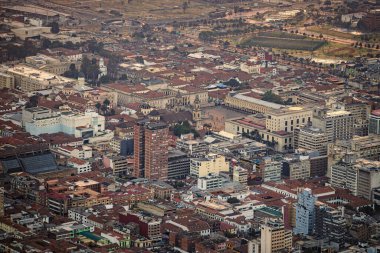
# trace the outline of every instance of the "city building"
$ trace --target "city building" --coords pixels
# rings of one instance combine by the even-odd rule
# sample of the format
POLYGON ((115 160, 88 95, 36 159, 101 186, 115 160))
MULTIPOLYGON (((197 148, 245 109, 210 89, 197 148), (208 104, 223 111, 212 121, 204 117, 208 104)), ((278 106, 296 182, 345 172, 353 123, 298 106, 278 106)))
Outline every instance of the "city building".
POLYGON ((354 118, 351 112, 343 110, 335 110, 324 108, 316 108, 313 115, 312 124, 315 127, 321 129, 321 131, 325 132, 327 137, 327 143, 332 143, 338 140, 348 140, 353 138, 354 134, 354 118))
POLYGON ((80 65, 80 61, 70 61, 64 57, 60 56, 55 58, 47 55, 41 54, 36 54, 38 55, 30 56, 25 58, 25 62, 28 66, 44 71, 57 75, 62 75, 67 71, 70 69, 70 65, 72 64, 76 65, 77 69, 79 69, 80 65))
POLYGON ((168 154, 168 174, 167 178, 170 179, 183 179, 190 175, 190 159, 187 154, 178 150, 170 150, 168 154))
POLYGON ((168 178, 168 145, 169 141, 168 134, 168 127, 165 123, 159 122, 147 122, 143 121, 136 124, 134 128, 134 168, 133 175, 136 177, 144 177, 153 180, 163 180, 168 178))
POLYGON ((305 156, 300 156, 299 159, 295 159, 288 161, 283 162, 283 167, 282 174, 292 180, 297 179, 306 179, 310 178, 311 172, 311 165, 310 160, 308 156, 304 157, 305 156))
POLYGON ((379 135, 380 133, 380 110, 373 110, 369 116, 369 133, 371 134, 375 134, 379 135))
POLYGON ((315 222, 315 207, 316 197, 312 195, 311 189, 307 188, 305 188, 302 192, 298 194, 298 201, 296 205, 296 225, 294 229, 294 234, 296 234, 309 235, 313 233, 315 222))
POLYGON ((282 130, 278 131, 268 131, 266 127, 266 119, 264 115, 260 114, 255 115, 230 119, 225 121, 225 131, 237 135, 249 135, 256 138, 259 141, 271 143, 276 152, 286 152, 293 149, 293 133, 289 132, 286 132, 282 130))
POLYGON ((4 188, 2 187, 0 187, 0 217, 3 217, 5 213, 4 208, 4 188))
POLYGON ((261 172, 263 181, 266 182, 275 181, 279 181, 281 180, 282 164, 281 162, 277 161, 274 160, 269 157, 268 157, 264 159, 263 167, 261 172))
POLYGON ((297 149, 313 151, 318 151, 320 156, 324 156, 327 155, 327 135, 319 129, 314 127, 305 127, 303 128, 296 128, 294 131, 294 148, 297 149))
POLYGON ((322 203, 318 203, 316 206, 315 232, 318 239, 328 239, 329 242, 333 242, 337 243, 341 245, 344 244, 347 231, 346 226, 346 220, 344 216, 344 207, 339 207, 336 209, 322 203))
POLYGON ((14 89, 15 88, 15 84, 14 77, 11 75, 4 73, 0 73, 0 89, 6 88, 10 89, 14 89))
POLYGON ((283 222, 278 220, 269 220, 261 225, 261 239, 260 237, 261 245, 261 253, 268 253, 286 251, 290 251, 292 247, 292 234, 291 230, 285 229, 283 222))
POLYGON ((122 176, 130 175, 132 167, 131 169, 131 165, 130 167, 127 157, 123 156, 106 156, 106 154, 103 158, 103 163, 106 169, 107 168, 111 168, 112 170, 113 175, 121 177, 122 176))
POLYGON ((87 161, 75 157, 71 157, 73 158, 68 159, 67 164, 70 167, 72 167, 76 169, 78 174, 79 174, 91 171, 92 168, 90 163, 87 161))
POLYGON ((186 153, 191 156, 195 156, 204 155, 208 153, 209 149, 209 145, 205 141, 199 140, 195 140, 179 139, 178 141, 177 139, 176 147, 186 153))
POLYGON ((120 213, 119 216, 119 221, 124 224, 134 223, 138 224, 139 230, 139 234, 149 239, 156 241, 160 241, 162 237, 161 230, 161 219, 149 217, 147 216, 143 216, 143 214, 131 212, 126 212, 128 213, 120 213))
POLYGON ((236 165, 233 169, 233 180, 234 182, 238 182, 243 185, 247 185, 248 177, 248 171, 245 169, 241 167, 237 166, 236 165))
POLYGON ((105 128, 105 117, 100 115, 94 111, 88 110, 84 113, 68 112, 57 112, 44 107, 35 107, 31 108, 24 108, 22 114, 22 123, 26 131, 33 135, 50 134, 62 132, 66 134, 72 135, 86 139, 96 136, 104 132, 105 128))
POLYGON ((367 136, 355 136, 350 140, 343 140, 337 141, 333 144, 329 144, 328 148, 329 164, 330 168, 334 163, 338 162, 347 154, 353 154, 356 158, 360 158, 372 160, 380 160, 380 135, 371 134, 367 136))
POLYGON ((115 137, 111 140, 110 145, 111 147, 113 151, 114 151, 120 155, 125 156, 129 156, 133 155, 134 151, 133 149, 134 147, 134 142, 133 138, 129 137, 124 138, 116 137, 115 137))
POLYGON ((282 105, 266 101, 256 98, 250 94, 252 93, 250 92, 242 93, 230 92, 224 101, 225 105, 231 108, 232 108, 244 111, 251 113, 266 113, 271 110, 274 109, 279 109, 285 106, 282 105))
POLYGON ((373 201, 372 197, 374 189, 379 188, 380 186, 380 162, 376 161, 372 161, 364 159, 356 159, 354 166, 354 170, 358 171, 357 180, 357 196, 366 198, 373 201))
POLYGON ((303 106, 305 107, 290 106, 292 107, 287 107, 275 110, 271 110, 266 113, 266 129, 272 132, 281 131, 289 132, 293 132, 296 128, 300 127, 305 126, 311 123, 311 120, 313 116, 313 111, 312 107, 303 106))
POLYGON ((87 146, 76 146, 67 145, 58 147, 57 148, 52 150, 55 154, 61 157, 69 157, 67 158, 73 157, 81 159, 88 159, 92 157, 92 148, 87 146))
POLYGON ((332 186, 348 189, 350 190, 352 194, 357 195, 358 177, 358 172, 356 168, 354 168, 354 167, 356 160, 355 156, 351 154, 346 154, 341 161, 335 164, 331 167, 331 174, 330 181, 332 186))
POLYGON ((44 71, 26 66, 27 65, 17 65, 13 67, 6 70, 6 74, 10 75, 14 77, 14 81, 15 87, 19 87, 23 92, 27 92, 43 90, 49 89, 56 86, 68 84, 75 84, 76 80, 64 77, 44 71))
POLYGON ((164 109, 169 107, 180 106, 193 106, 195 101, 198 96, 201 104, 206 104, 208 101, 208 95, 207 91, 200 89, 196 89, 189 87, 185 86, 180 88, 163 88, 159 90, 151 90, 142 85, 138 86, 125 85, 116 83, 113 83, 102 86, 104 87, 101 88, 107 91, 111 91, 117 93, 117 105, 125 105, 129 103, 142 102, 148 103, 149 105, 158 109, 164 109), (182 101, 180 105, 176 104, 179 100, 182 101))
POLYGON ((354 119, 354 135, 360 136, 364 136, 368 135, 369 127, 369 118, 370 110, 371 106, 368 104, 354 101, 351 97, 350 99, 346 99, 344 102, 342 107, 347 111, 351 113, 354 119))
POLYGON ((221 176, 214 174, 211 174, 201 177, 198 178, 198 181, 197 185, 200 190, 209 190, 213 189, 220 188, 222 187, 222 183, 223 179, 221 176))
POLYGON ((213 154, 209 154, 203 157, 195 158, 191 158, 190 167, 190 175, 197 177, 204 177, 210 174, 218 174, 221 172, 229 172, 229 163, 223 155, 213 154))

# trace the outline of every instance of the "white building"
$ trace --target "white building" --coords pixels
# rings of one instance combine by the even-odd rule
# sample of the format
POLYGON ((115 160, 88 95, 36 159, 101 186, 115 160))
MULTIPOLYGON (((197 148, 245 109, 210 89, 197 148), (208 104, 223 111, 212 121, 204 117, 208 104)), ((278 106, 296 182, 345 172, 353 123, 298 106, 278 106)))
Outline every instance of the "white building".
POLYGON ((93 111, 89 110, 84 113, 68 112, 56 112, 43 107, 35 107, 33 108, 27 108, 23 109, 22 123, 26 131, 33 135, 37 136, 41 134, 47 133, 49 134, 61 132, 86 139, 99 135, 105 130, 105 117, 93 111))
POLYGON ((77 169, 77 173, 79 174, 91 171, 91 164, 88 162, 84 160, 72 157, 72 158, 69 159, 67 163, 68 166, 77 169))
POLYGON ((209 175, 207 176, 198 178, 198 188, 201 190, 208 190, 222 187, 222 177, 221 177, 217 175, 209 175))
POLYGON ((80 159, 88 159, 92 157, 92 148, 91 148, 87 146, 79 146, 75 147, 69 146, 68 145, 66 146, 59 147, 54 151, 60 155, 67 157, 74 157, 80 159))

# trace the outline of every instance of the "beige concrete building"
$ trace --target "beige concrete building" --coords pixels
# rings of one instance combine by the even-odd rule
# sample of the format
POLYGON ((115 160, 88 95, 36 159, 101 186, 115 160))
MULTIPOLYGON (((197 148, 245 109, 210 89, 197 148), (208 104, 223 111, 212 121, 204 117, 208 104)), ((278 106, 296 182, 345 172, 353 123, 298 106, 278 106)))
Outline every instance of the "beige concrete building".
POLYGON ((302 160, 294 161, 290 161, 289 164, 289 179, 306 179, 310 178, 310 166, 311 168, 310 160, 308 159, 300 159, 302 160))
POLYGON ((78 70, 80 67, 80 62, 78 61, 68 61, 63 58, 64 57, 59 58, 49 57, 51 56, 40 54, 38 54, 34 56, 25 57, 25 61, 27 65, 37 69, 58 75, 62 75, 63 74, 67 71, 69 70, 71 64, 77 65, 75 66, 78 70))
POLYGON ((357 195, 373 201, 372 197, 373 195, 373 190, 380 187, 380 162, 378 161, 372 161, 364 159, 358 159, 355 163, 354 167, 358 172, 358 182, 357 191, 357 195))
POLYGON ((292 247, 292 234, 291 230, 285 230, 284 225, 281 221, 272 220, 268 220, 265 224, 261 225, 261 253, 268 253, 284 251, 290 251, 292 247))
POLYGON ((14 77, 11 75, 4 73, 0 73, 0 89, 6 88, 10 89, 14 89, 15 88, 15 84, 14 77))
POLYGON ((240 118, 236 118, 230 119, 225 122, 225 131, 236 135, 245 134, 255 135, 258 134, 259 138, 258 139, 263 141, 270 142, 274 149, 278 152, 283 152, 288 150, 293 149, 293 133, 282 131, 275 131, 271 132, 266 129, 265 125, 265 121, 266 121, 265 117, 261 115, 260 118, 253 116, 249 116, 240 118))
POLYGON ((238 182, 243 185, 247 185, 248 177, 248 171, 245 169, 241 167, 235 167, 233 170, 233 180, 234 182, 238 182))
POLYGON ((347 111, 351 112, 352 115, 354 119, 354 134, 360 136, 364 136, 368 135, 369 119, 369 115, 371 110, 371 106, 368 104, 356 102, 350 102, 352 103, 348 103, 344 104, 344 109, 347 111))
POLYGON ((266 101, 253 97, 250 92, 240 93, 230 92, 224 101, 225 105, 232 108, 253 113, 266 113, 271 110, 283 108, 285 106, 278 104, 266 101))
POLYGON ((34 37, 39 36, 44 33, 50 33, 51 29, 51 27, 39 27, 29 26, 31 27, 26 27, 11 29, 11 30, 16 36, 22 40, 26 40, 25 39, 34 37))
POLYGON ((337 140, 348 140, 353 138, 354 132, 354 118, 351 112, 343 110, 333 110, 325 108, 315 108, 313 114, 312 125, 317 128, 321 129, 322 131, 326 133, 327 137, 327 142, 330 143, 334 142, 337 140))
POLYGON ((296 128, 294 132, 294 147, 295 149, 306 150, 313 150, 318 151, 321 156, 323 156, 327 154, 327 138, 326 134, 319 129, 314 127, 305 127, 303 128, 296 128))
POLYGON ((351 140, 342 140, 338 141, 333 144, 329 144, 328 147, 329 164, 330 166, 338 161, 343 158, 345 154, 353 154, 357 158, 362 158, 370 160, 375 160, 375 161, 380 159, 380 136, 372 134, 368 136, 361 136, 363 137, 356 136, 351 140))
POLYGON ((34 91, 43 90, 51 88, 55 86, 64 85, 70 83, 76 83, 76 80, 67 78, 34 68, 29 67, 25 65, 17 65, 9 69, 5 72, 9 75, 13 76, 15 81, 15 86, 20 88, 22 91, 27 92, 34 91))
POLYGON ((190 164, 190 175, 200 178, 201 177, 205 177, 209 175, 209 174, 213 174, 217 175, 221 172, 229 172, 229 163, 224 156, 216 154, 209 154, 204 157, 200 158, 192 158, 190 164))
POLYGON ((299 127, 304 126, 310 123, 313 116, 313 112, 312 107, 306 106, 300 107, 302 106, 291 106, 289 107, 285 107, 280 109, 268 111, 266 119, 266 128, 270 131, 278 131, 293 132, 295 128, 299 127))
POLYGON ((142 85, 132 87, 128 85, 122 84, 109 84, 103 86, 103 90, 117 93, 117 105, 125 105, 129 103, 141 102, 145 102, 149 104, 149 105, 158 109, 165 109, 167 108, 175 110, 177 106, 180 109, 186 106, 192 106, 197 97, 199 98, 201 104, 208 104, 208 93, 206 90, 194 89, 186 86, 178 89, 172 88, 155 90, 151 90, 142 85))

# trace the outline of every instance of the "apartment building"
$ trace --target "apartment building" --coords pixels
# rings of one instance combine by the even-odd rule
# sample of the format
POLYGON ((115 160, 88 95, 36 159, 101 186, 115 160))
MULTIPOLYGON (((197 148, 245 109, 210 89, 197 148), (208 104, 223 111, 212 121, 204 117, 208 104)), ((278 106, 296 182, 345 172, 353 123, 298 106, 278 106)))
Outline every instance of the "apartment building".
POLYGON ((260 237, 261 245, 261 253, 268 253, 286 251, 290 251, 292 247, 292 234, 291 230, 285 229, 283 222, 278 220, 268 220, 265 224, 261 225, 261 239, 260 237))
POLYGON ((168 126, 162 122, 153 122, 141 121, 136 124, 134 128, 134 168, 133 175, 136 177, 144 177, 153 180, 163 180, 168 178, 168 146, 169 142, 168 133, 168 126))
POLYGON ((311 127, 296 128, 294 132, 294 148, 297 149, 311 151, 318 151, 319 155, 323 156, 327 155, 327 136, 324 132, 317 128, 310 126, 311 127))
POLYGON ((14 89, 15 87, 15 81, 13 76, 5 73, 0 73, 0 89, 6 88, 10 89, 14 89))
POLYGON ((229 172, 229 163, 223 155, 215 154, 211 154, 211 153, 203 157, 195 158, 191 158, 190 167, 190 175, 200 178, 200 177, 204 177, 210 174, 218 174, 221 172, 229 172))
POLYGON ((343 110, 335 110, 324 108, 316 108, 313 115, 312 124, 315 127, 320 129, 326 133, 328 143, 332 143, 338 140, 348 140, 353 138, 354 134, 354 118, 351 112, 343 110))

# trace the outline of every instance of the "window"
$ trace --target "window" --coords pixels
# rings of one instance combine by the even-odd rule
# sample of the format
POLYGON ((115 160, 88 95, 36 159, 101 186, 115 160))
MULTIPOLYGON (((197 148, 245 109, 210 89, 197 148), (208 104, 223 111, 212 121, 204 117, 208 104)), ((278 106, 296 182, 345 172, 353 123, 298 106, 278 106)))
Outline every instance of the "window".
POLYGON ((291 120, 291 125, 293 125, 293 120, 291 120))
POLYGON ((288 124, 287 120, 286 122, 285 120, 285 126, 289 125, 288 124))
POLYGON ((296 123, 299 124, 299 119, 298 120, 297 118, 296 123))
POLYGON ((305 118, 302 118, 302 123, 305 123, 305 118))

